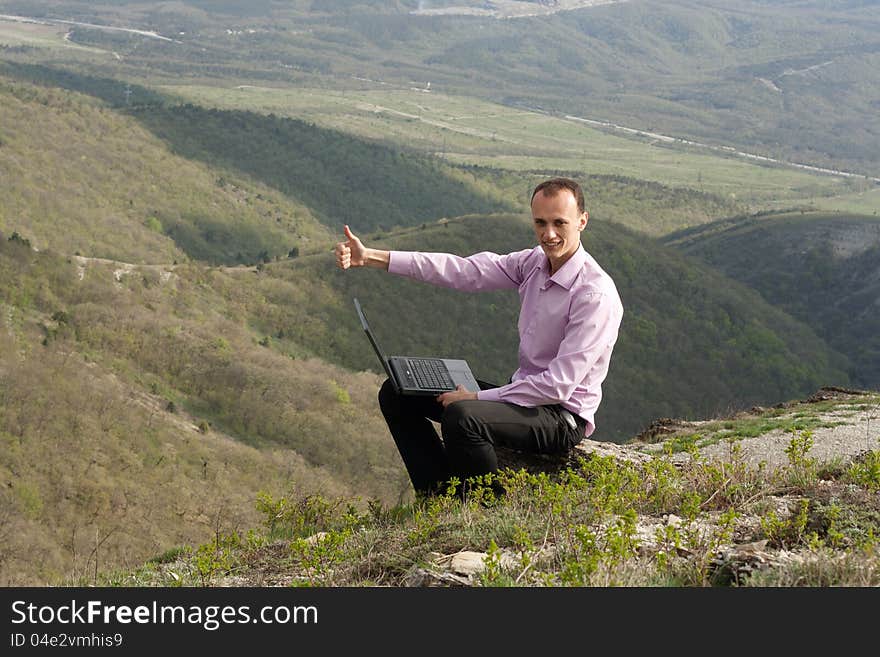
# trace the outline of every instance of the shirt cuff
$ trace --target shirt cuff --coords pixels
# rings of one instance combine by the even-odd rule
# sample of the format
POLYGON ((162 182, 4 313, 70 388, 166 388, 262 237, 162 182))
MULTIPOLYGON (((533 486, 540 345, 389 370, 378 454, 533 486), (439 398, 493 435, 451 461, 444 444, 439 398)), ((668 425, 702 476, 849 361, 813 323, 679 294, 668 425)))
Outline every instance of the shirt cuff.
POLYGON ((389 265, 388 270, 390 273, 407 276, 411 275, 413 267, 414 254, 412 252, 398 251, 389 251, 389 265))
POLYGON ((492 389, 481 390, 477 392, 477 399, 481 401, 501 401, 500 394, 500 388, 490 388, 492 389))

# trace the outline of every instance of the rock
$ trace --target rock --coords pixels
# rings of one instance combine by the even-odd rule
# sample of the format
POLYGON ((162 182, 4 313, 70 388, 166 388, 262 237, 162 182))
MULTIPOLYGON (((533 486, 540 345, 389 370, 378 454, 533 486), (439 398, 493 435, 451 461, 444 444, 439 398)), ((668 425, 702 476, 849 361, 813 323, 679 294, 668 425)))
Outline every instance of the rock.
POLYGON ((610 456, 618 460, 626 461, 636 463, 644 463, 649 461, 654 457, 639 451, 633 447, 610 442, 596 441, 588 439, 583 439, 572 451, 570 455, 572 461, 576 461, 578 457, 589 457, 594 455, 601 456, 610 456))
POLYGON ((808 403, 814 403, 836 399, 845 399, 852 396, 862 396, 870 394, 869 392, 864 390, 850 389, 833 386, 824 386, 805 401, 808 403))
POLYGON ((693 426, 694 423, 679 419, 669 418, 658 418, 651 422, 651 424, 639 433, 633 440, 637 442, 648 443, 652 443, 660 441, 666 435, 675 433, 683 429, 693 426))
MULTIPOLYGON (((475 579, 486 569, 485 561, 488 555, 484 552, 468 550, 462 550, 448 555, 431 553, 432 560, 431 567, 427 568, 419 567, 413 568, 407 575, 403 583, 406 586, 473 586, 475 579)), ((508 550, 502 550, 499 558, 501 568, 510 569, 519 565, 518 555, 508 550)))
POLYGON ((486 553, 466 550, 442 558, 435 563, 439 566, 459 575, 470 577, 481 572, 485 569, 484 561, 486 557, 486 553))
POLYGON ((652 456, 641 452, 630 446, 607 442, 584 439, 568 453, 552 455, 528 453, 500 446, 496 447, 496 451, 500 470, 510 468, 514 470, 524 469, 534 473, 554 473, 559 472, 569 467, 576 468, 580 458, 591 458, 595 456, 610 456, 618 460, 639 463, 643 463, 651 460, 652 456))
POLYGON ((432 571, 424 568, 413 568, 407 575, 402 583, 403 586, 412 587, 456 586, 471 586, 471 581, 467 578, 453 573, 432 571))
POLYGON ((712 572, 712 581, 717 584, 728 584, 733 583, 740 584, 755 571, 767 569, 772 567, 780 562, 780 557, 766 550, 767 540, 763 539, 752 543, 737 545, 721 550, 711 563, 712 572))

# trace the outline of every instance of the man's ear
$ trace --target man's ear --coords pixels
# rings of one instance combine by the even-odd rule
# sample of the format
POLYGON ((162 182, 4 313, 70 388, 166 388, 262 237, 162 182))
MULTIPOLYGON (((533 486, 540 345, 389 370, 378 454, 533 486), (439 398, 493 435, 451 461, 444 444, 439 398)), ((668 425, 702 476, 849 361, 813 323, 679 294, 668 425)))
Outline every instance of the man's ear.
POLYGON ((589 220, 589 214, 586 210, 582 213, 581 222, 579 228, 579 230, 584 230, 589 220))

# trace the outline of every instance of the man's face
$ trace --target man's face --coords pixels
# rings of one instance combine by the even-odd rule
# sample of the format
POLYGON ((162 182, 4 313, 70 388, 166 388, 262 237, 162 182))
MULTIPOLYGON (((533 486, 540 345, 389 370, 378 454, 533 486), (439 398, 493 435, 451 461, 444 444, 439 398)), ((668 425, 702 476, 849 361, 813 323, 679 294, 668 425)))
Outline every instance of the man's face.
POLYGON ((568 190, 560 190, 555 195, 546 196, 542 190, 534 196, 531 206, 533 219, 533 226, 537 240, 551 263, 551 271, 555 272, 563 264, 577 251, 580 245, 580 235, 588 220, 588 214, 579 212, 574 194, 568 190))

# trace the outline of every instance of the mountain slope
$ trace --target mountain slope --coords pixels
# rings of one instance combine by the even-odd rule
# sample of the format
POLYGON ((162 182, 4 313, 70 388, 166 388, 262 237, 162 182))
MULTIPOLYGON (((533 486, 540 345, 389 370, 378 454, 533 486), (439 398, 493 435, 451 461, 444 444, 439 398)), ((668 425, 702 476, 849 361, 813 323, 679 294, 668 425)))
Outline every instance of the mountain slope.
POLYGON ((324 224, 339 230, 345 224, 357 222, 370 230, 412 225, 446 216, 456 216, 468 211, 485 212, 510 209, 511 205, 487 180, 478 178, 464 168, 452 166, 437 158, 428 158, 359 139, 292 119, 249 112, 211 110, 192 105, 174 107, 144 106, 132 112, 141 123, 170 144, 174 151, 190 159, 210 163, 251 177, 305 203, 324 224))
POLYGON ((0 581, 5 583, 42 582, 140 560, 183 543, 208 539, 219 527, 246 526, 253 521, 259 491, 278 496, 290 490, 364 496, 393 501, 406 492, 408 481, 374 405, 378 376, 357 374, 312 358, 295 358, 266 347, 248 325, 251 320, 211 289, 235 284, 224 272, 197 265, 135 266, 33 251, 24 241, 3 236, 0 240, 0 392, 0 581))
POLYGON ((832 346, 849 357, 853 380, 865 387, 880 386, 880 221, 878 217, 810 212, 753 217, 740 217, 673 234, 662 241, 682 252, 697 257, 731 277, 755 289, 770 302, 809 325, 832 346))
POLYGON ((171 153, 165 145, 135 121, 88 96, 0 77, 0 176, 4 181, 4 198, 0 208, 0 229, 7 233, 18 232, 39 248, 54 248, 60 252, 146 263, 167 263, 195 258, 215 262, 257 262, 262 256, 286 256, 290 248, 308 249, 313 242, 327 240, 326 231, 304 206, 244 176, 184 159, 171 153))
MULTIPOLYGON (((316 525, 299 498, 282 498, 266 508, 262 524, 244 540, 233 532, 129 571, 109 573, 104 582, 128 586, 164 586, 170 583, 223 586, 578 587, 704 587, 708 586, 867 587, 880 585, 880 562, 876 537, 880 528, 880 449, 867 436, 880 405, 880 394, 823 389, 808 400, 672 427, 659 443, 616 446, 586 440, 575 450, 579 454, 549 471, 513 468, 491 482, 474 482, 465 502, 452 492, 390 510, 374 506, 358 514, 339 500, 322 501, 347 511, 327 514, 316 525), (214 568, 207 574, 199 562, 213 556, 214 568)), ((419 608, 412 619, 425 616, 419 608)))

